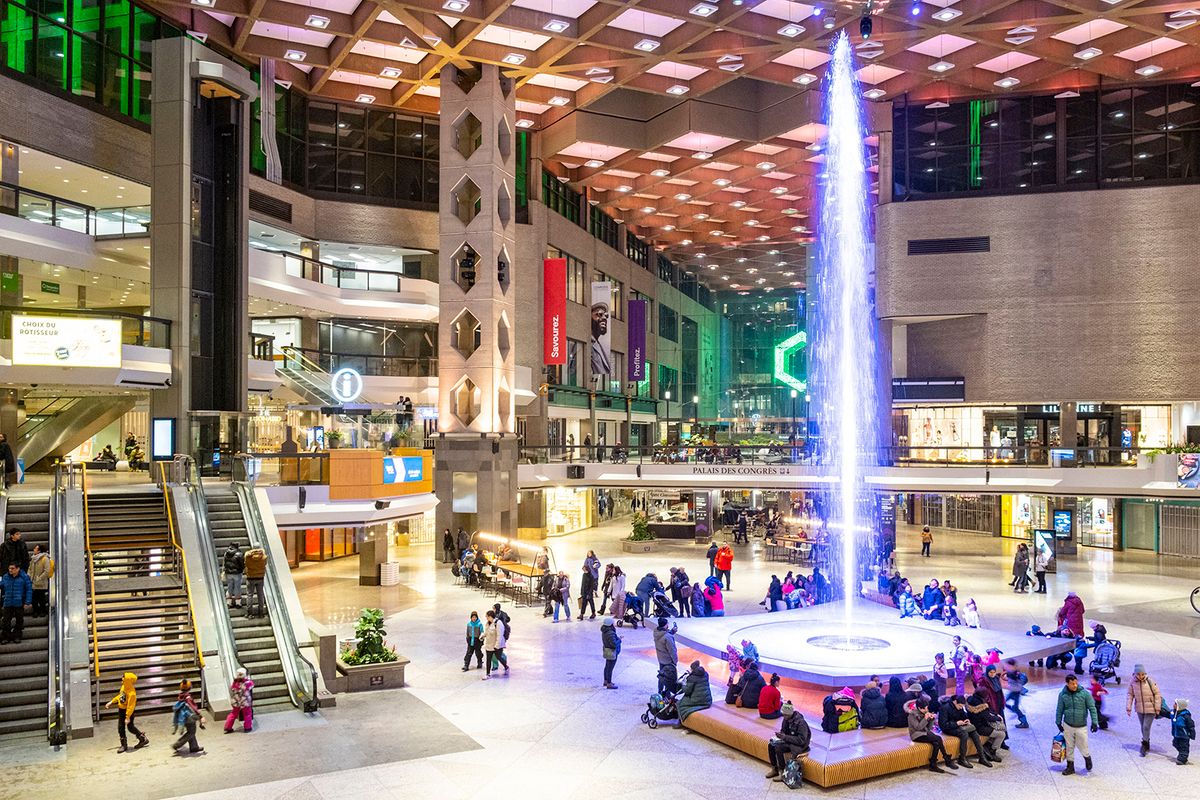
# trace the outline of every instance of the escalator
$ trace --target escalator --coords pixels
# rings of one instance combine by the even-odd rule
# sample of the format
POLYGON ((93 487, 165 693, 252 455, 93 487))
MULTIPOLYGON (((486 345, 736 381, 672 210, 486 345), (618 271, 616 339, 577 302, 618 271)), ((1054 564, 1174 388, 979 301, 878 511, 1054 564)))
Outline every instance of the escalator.
POLYGON ((298 349, 284 345, 281 349, 284 358, 276 370, 287 386, 311 403, 323 406, 340 406, 342 401, 335 398, 331 390, 332 376, 298 349))
MULTIPOLYGON (((21 642, 0 646, 0 698, 0 744, 21 740, 31 740, 46 737, 50 667, 49 617, 34 617, 26 614, 21 642)), ((50 497, 16 499, 10 496, 7 500, 7 510, 3 521, 5 531, 19 530, 31 552, 35 544, 48 546, 50 535, 50 497)))
POLYGON ((85 396, 25 397, 26 418, 17 429, 17 454, 24 459, 26 469, 30 469, 47 457, 60 457, 74 450, 86 441, 133 409, 137 398, 131 395, 97 395, 85 396))

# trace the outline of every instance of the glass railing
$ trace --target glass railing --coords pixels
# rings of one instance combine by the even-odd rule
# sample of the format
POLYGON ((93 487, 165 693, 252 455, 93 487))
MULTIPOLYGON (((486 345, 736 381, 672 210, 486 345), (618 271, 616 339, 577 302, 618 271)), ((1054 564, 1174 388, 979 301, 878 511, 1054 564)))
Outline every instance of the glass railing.
POLYGON ((91 235, 95 234, 96 210, 92 207, 87 205, 6 182, 0 182, 0 212, 35 222, 91 235))
POLYGON ((16 314, 25 314, 38 316, 54 316, 121 320, 121 344, 161 348, 169 348, 171 344, 171 320, 116 311, 80 309, 50 308, 27 306, 0 305, 0 338, 11 338, 12 316, 16 314))
POLYGON ((134 206, 99 209, 95 211, 95 226, 94 235, 98 237, 136 237, 149 235, 150 229, 150 205, 134 206))
POLYGON ((438 358, 430 356, 420 357, 332 353, 303 348, 286 348, 290 352, 300 353, 311 364, 324 373, 332 374, 343 368, 351 368, 365 376, 408 377, 436 377, 438 367, 438 358))
MULTIPOLYGON (((550 405, 580 408, 589 408, 591 402, 599 409, 626 411, 627 396, 616 392, 594 391, 579 387, 552 384, 547 387, 547 399, 550 405)), ((648 397, 635 396, 629 399, 631 405, 629 412, 643 414, 655 414, 657 410, 657 401, 648 397)))
POLYGON ((407 278, 396 272, 381 271, 337 266, 287 251, 267 250, 283 258, 285 271, 289 275, 343 289, 398 293, 405 281, 421 279, 407 278))

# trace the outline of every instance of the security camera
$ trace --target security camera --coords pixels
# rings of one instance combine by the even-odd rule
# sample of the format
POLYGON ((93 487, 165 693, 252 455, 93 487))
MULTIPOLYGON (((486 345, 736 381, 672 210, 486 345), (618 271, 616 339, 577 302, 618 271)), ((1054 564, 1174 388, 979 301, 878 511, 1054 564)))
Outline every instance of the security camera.
POLYGON ((861 19, 859 28, 861 37, 865 40, 870 38, 873 30, 873 22, 871 16, 865 14, 861 19))
POLYGON ((170 378, 166 378, 164 382, 164 386, 168 387, 172 386, 172 379, 170 378))

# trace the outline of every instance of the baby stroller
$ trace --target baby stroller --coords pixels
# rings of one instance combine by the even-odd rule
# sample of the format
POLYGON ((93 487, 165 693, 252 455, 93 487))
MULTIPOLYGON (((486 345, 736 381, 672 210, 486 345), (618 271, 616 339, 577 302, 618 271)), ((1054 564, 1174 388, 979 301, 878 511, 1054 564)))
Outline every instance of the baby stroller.
POLYGON ((680 612, 669 599, 663 589, 659 588, 652 593, 651 598, 654 608, 654 617, 658 618, 665 617, 675 618, 680 616, 680 612))
POLYGON ((626 593, 625 609, 623 617, 615 621, 616 625, 620 628, 623 624, 627 624, 636 629, 640 625, 644 626, 644 615, 641 609, 641 602, 637 595, 631 592, 626 593))
POLYGON ((1107 639, 1096 645, 1089 668, 1091 675, 1101 683, 1108 679, 1114 679, 1119 686, 1121 679, 1116 670, 1120 665, 1121 642, 1114 640, 1107 639))
POLYGON ((682 689, 689 672, 685 671, 678 678, 679 689, 673 693, 661 694, 656 693, 651 696, 647 705, 647 710, 641 714, 641 721, 652 729, 657 727, 659 721, 676 720, 679 716, 677 706, 678 700, 682 693, 682 689))

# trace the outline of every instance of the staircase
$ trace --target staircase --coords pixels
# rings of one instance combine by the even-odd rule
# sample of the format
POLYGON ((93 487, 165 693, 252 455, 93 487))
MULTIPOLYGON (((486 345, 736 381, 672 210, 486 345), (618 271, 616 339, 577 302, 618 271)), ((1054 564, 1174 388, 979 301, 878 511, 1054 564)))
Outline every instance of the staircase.
MULTIPOLYGON (((42 737, 46 736, 48 720, 49 641, 47 617, 32 618, 26 613, 22 642, 0 646, 0 718, 0 745, 17 739, 42 737)), ((7 505, 6 526, 8 530, 19 529, 31 552, 35 543, 47 547, 49 536, 49 498, 15 499, 10 495, 7 505)))
MULTIPOLYGON (((109 494, 86 494, 86 512, 93 592, 89 600, 89 613, 95 613, 91 645, 93 664, 99 663, 98 694, 101 706, 119 691, 122 674, 128 670, 137 674, 138 714, 169 712, 178 694, 178 683, 186 677, 194 682, 193 694, 199 697, 200 668, 186 587, 171 535, 163 495, 156 491, 109 494)), ((100 719, 117 715, 116 707, 99 710, 100 719)))
MULTIPOLYGON (((266 617, 246 618, 244 609, 228 610, 239 663, 244 667, 255 684, 253 693, 255 714, 294 708, 270 619, 266 617)), ((230 488, 217 486, 206 491, 208 521, 215 549, 217 568, 221 569, 225 550, 231 542, 236 542, 244 553, 249 547, 249 538, 238 497, 230 488)), ((269 591, 272 587, 266 585, 265 590, 269 591)))

